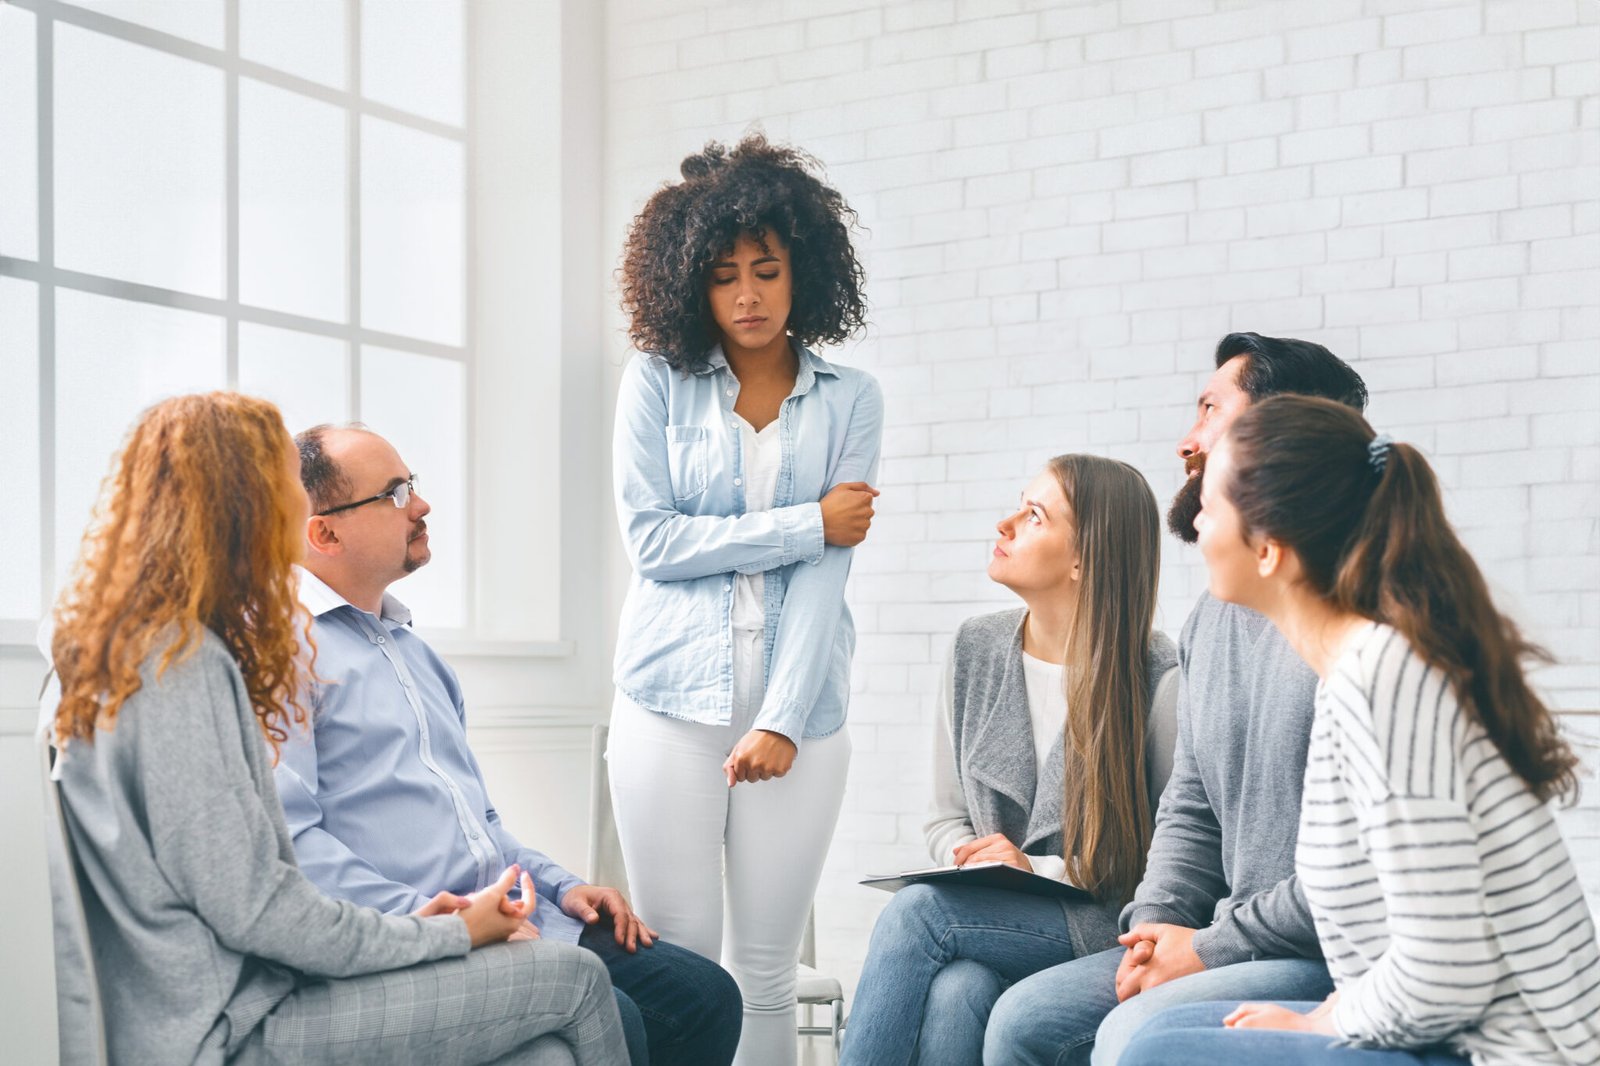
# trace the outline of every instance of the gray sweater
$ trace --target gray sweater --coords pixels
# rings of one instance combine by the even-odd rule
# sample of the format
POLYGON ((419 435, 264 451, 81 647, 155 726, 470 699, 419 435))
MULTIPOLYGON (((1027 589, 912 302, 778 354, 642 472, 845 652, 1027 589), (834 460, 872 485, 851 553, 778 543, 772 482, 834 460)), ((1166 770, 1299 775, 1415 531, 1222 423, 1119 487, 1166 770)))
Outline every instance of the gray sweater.
MULTIPOLYGON (((943 774, 953 773, 961 800, 958 832, 968 840, 1001 832, 1025 854, 1055 857, 1046 876, 1064 876, 1062 816, 1065 788, 1064 734, 1058 733, 1039 771, 1023 674, 1023 628, 1025 607, 968 618, 959 628, 951 656, 951 673, 939 760, 946 766, 936 769, 936 789, 943 774)), ((1105 902, 1063 901, 1075 955, 1081 956, 1115 946, 1119 900, 1105 902)), ((1145 663, 1151 703, 1163 676, 1177 661, 1172 639, 1157 630, 1152 633, 1145 663)), ((951 819, 938 819, 929 825, 931 847, 935 838, 949 838, 951 819)), ((1160 785, 1151 781, 1153 794, 1160 794, 1160 785)), ((946 852, 935 861, 950 861, 946 852)), ((1150 758, 1151 766, 1163 760, 1150 758)))
POLYGON ((56 768, 98 973, 112 1063, 222 1063, 278 1003, 309 978, 352 976, 467 953, 471 941, 459 917, 394 917, 325 896, 299 872, 274 785, 270 759, 240 673, 223 643, 207 630, 197 651, 156 678, 153 655, 142 670, 143 687, 121 707, 112 729, 68 745, 56 768))
POLYGON ((1123 930, 1144 922, 1171 923, 1197 929, 1192 946, 1207 969, 1259 958, 1322 958, 1317 933, 1295 874, 1296 837, 1317 678, 1264 615, 1202 595, 1186 622, 1178 644, 1181 679, 1177 712, 1178 728, 1173 769, 1161 801, 1144 879, 1120 918, 1123 930))

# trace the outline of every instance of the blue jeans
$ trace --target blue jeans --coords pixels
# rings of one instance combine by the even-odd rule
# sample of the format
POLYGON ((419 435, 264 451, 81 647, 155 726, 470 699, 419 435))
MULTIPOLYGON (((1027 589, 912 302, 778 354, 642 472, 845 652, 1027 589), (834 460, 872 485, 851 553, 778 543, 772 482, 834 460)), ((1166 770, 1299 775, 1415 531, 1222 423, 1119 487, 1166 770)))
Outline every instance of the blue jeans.
POLYGON ((1161 1010, 1182 1004, 1214 1000, 1321 999, 1333 990, 1324 962, 1320 960, 1274 959, 1252 961, 1202 971, 1157 986, 1118 1004, 1115 992, 1115 972, 1125 950, 1118 947, 1052 968, 1018 983, 1003 994, 990 1016, 984 1047, 984 1063, 1026 1066, 1076 1066, 1091 1062, 1096 1066, 1114 1066, 1136 1031, 1161 1010))
POLYGON ((981 1057, 989 1011, 1008 985, 1074 957, 1066 913, 1060 902, 1010 891, 968 887, 913 885, 898 892, 876 922, 852 1007, 840 1063, 873 1066, 952 1064, 969 1066, 981 1057))
POLYGON ((613 983, 632 1066, 726 1066, 732 1061, 742 1027, 742 1001, 735 981, 719 965, 675 944, 659 941, 632 954, 617 944, 610 920, 604 919, 580 933, 579 946, 595 953, 604 962, 613 983))
MULTIPOLYGON (((1408 1050, 1373 1049, 1338 1046, 1334 1038, 1323 1035, 1283 1031, 1223 1028, 1221 1020, 1239 1004, 1235 1001, 1192 1004, 1165 1011, 1141 1028, 1118 1062, 1123 1066, 1199 1066, 1221 1062, 1231 1066, 1275 1066, 1284 1062, 1312 1066, 1464 1066, 1469 1060, 1443 1048, 1408 1050)), ((1317 1001, 1282 1002, 1278 1005, 1303 1013, 1317 1007, 1317 1001)))

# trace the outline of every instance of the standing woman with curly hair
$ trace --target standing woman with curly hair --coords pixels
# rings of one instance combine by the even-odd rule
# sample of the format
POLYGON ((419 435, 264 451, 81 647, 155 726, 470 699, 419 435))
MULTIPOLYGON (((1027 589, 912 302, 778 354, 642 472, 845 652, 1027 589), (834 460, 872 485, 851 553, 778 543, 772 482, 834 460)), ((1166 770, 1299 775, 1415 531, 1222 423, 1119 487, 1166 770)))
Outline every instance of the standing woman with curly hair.
POLYGON ((54 717, 59 787, 105 1015, 107 1059, 115 1063, 479 1063, 526 1055, 543 1034, 554 1034, 576 1062, 603 1066, 627 1060, 621 1025, 604 964, 577 946, 537 940, 502 943, 525 924, 523 905, 507 899, 517 868, 471 898, 441 893, 411 916, 393 916, 325 896, 299 871, 271 773, 276 748, 307 720, 299 700, 309 668, 301 654, 311 620, 297 604, 294 565, 304 555, 309 502, 299 479, 299 456, 273 404, 233 392, 172 398, 148 410, 133 429, 108 481, 71 583, 57 609, 52 651, 62 690, 54 717))
POLYGON ((625 371, 615 420, 614 477, 619 521, 634 573, 620 625, 615 667, 616 694, 608 755, 619 836, 637 908, 665 937, 724 963, 740 985, 746 1009, 738 1062, 775 1066, 795 1060, 795 966, 821 867, 840 810, 850 752, 845 720, 855 631, 843 594, 853 551, 869 527, 882 426, 881 390, 870 374, 823 360, 807 346, 845 340, 863 324, 862 272, 848 235, 854 216, 839 194, 816 178, 811 158, 754 134, 730 149, 714 142, 682 161, 682 182, 658 189, 632 224, 621 270, 622 299, 638 354, 625 371))

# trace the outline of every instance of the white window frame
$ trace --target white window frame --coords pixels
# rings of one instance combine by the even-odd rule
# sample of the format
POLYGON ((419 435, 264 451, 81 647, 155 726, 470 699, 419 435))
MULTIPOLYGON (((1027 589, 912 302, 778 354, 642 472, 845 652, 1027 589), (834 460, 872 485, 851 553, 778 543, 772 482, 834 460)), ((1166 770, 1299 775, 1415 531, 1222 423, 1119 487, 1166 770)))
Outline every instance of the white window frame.
MULTIPOLYGON (((48 612, 56 590, 56 292, 66 289, 203 313, 225 322, 227 388, 239 386, 239 323, 256 323, 340 340, 346 347, 348 418, 360 420, 362 347, 376 346, 465 364, 464 450, 468 471, 474 470, 475 381, 473 352, 476 326, 472 313, 464 315, 462 344, 453 345, 361 327, 361 124, 369 116, 463 145, 467 194, 464 198, 464 303, 469 310, 475 302, 475 212, 472 193, 476 150, 470 105, 462 125, 452 125, 367 99, 361 93, 361 0, 342 0, 346 27, 344 88, 335 88, 240 56, 238 0, 224 0, 224 46, 220 49, 58 0, 3 0, 34 14, 37 160, 37 260, 0 255, 0 274, 36 283, 38 299, 40 602, 48 612), (54 220, 54 119, 55 25, 68 24, 219 70, 225 81, 225 292, 219 299, 56 266, 54 220), (344 321, 331 321, 248 304, 240 299, 240 120, 239 83, 241 76, 340 108, 345 118, 346 306, 344 321)), ((467 628, 439 632, 470 640, 478 613, 473 521, 467 521, 468 543, 463 546, 466 586, 461 591, 467 628)), ((0 618, 0 643, 32 644, 37 620, 0 618)), ((468 3, 463 69, 472 70, 472 4, 468 3)), ((473 514, 473 479, 469 474, 464 490, 469 516, 473 514)))

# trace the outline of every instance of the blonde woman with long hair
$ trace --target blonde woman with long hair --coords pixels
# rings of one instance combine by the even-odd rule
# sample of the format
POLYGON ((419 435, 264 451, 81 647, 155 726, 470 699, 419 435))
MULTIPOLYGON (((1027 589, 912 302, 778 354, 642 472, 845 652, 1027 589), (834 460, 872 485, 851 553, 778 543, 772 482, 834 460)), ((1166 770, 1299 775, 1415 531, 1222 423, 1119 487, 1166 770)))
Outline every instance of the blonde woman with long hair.
POLYGON ((1161 519, 1146 479, 1125 463, 1086 454, 1055 457, 1022 491, 1017 509, 998 523, 987 575, 1022 598, 1023 607, 967 619, 957 633, 938 701, 932 815, 925 830, 932 859, 941 864, 999 861, 1083 888, 1086 898, 1068 902, 1000 889, 918 884, 899 891, 876 924, 842 1052, 846 1064, 972 1063, 981 1060, 988 1014, 1006 986, 1039 971, 1116 945, 1118 912, 1140 881, 1163 776, 1147 753, 1147 718, 1158 684, 1176 662, 1175 644, 1154 630, 1161 519))
POLYGON ((235 393, 175 397, 148 410, 135 425, 107 481, 72 580, 58 607, 52 649, 62 692, 55 716, 56 771, 104 1005, 109 1056, 113 1062, 527 1062, 538 1037, 556 1033, 579 1064, 625 1061, 620 1023, 603 964, 570 945, 530 940, 502 943, 525 923, 522 904, 506 898, 517 869, 472 898, 439 894, 413 916, 391 916, 323 896, 297 869, 271 772, 278 745, 307 718, 297 699, 309 672, 303 652, 310 622, 297 604, 293 566, 302 557, 309 506, 299 478, 299 457, 274 405, 235 393))

